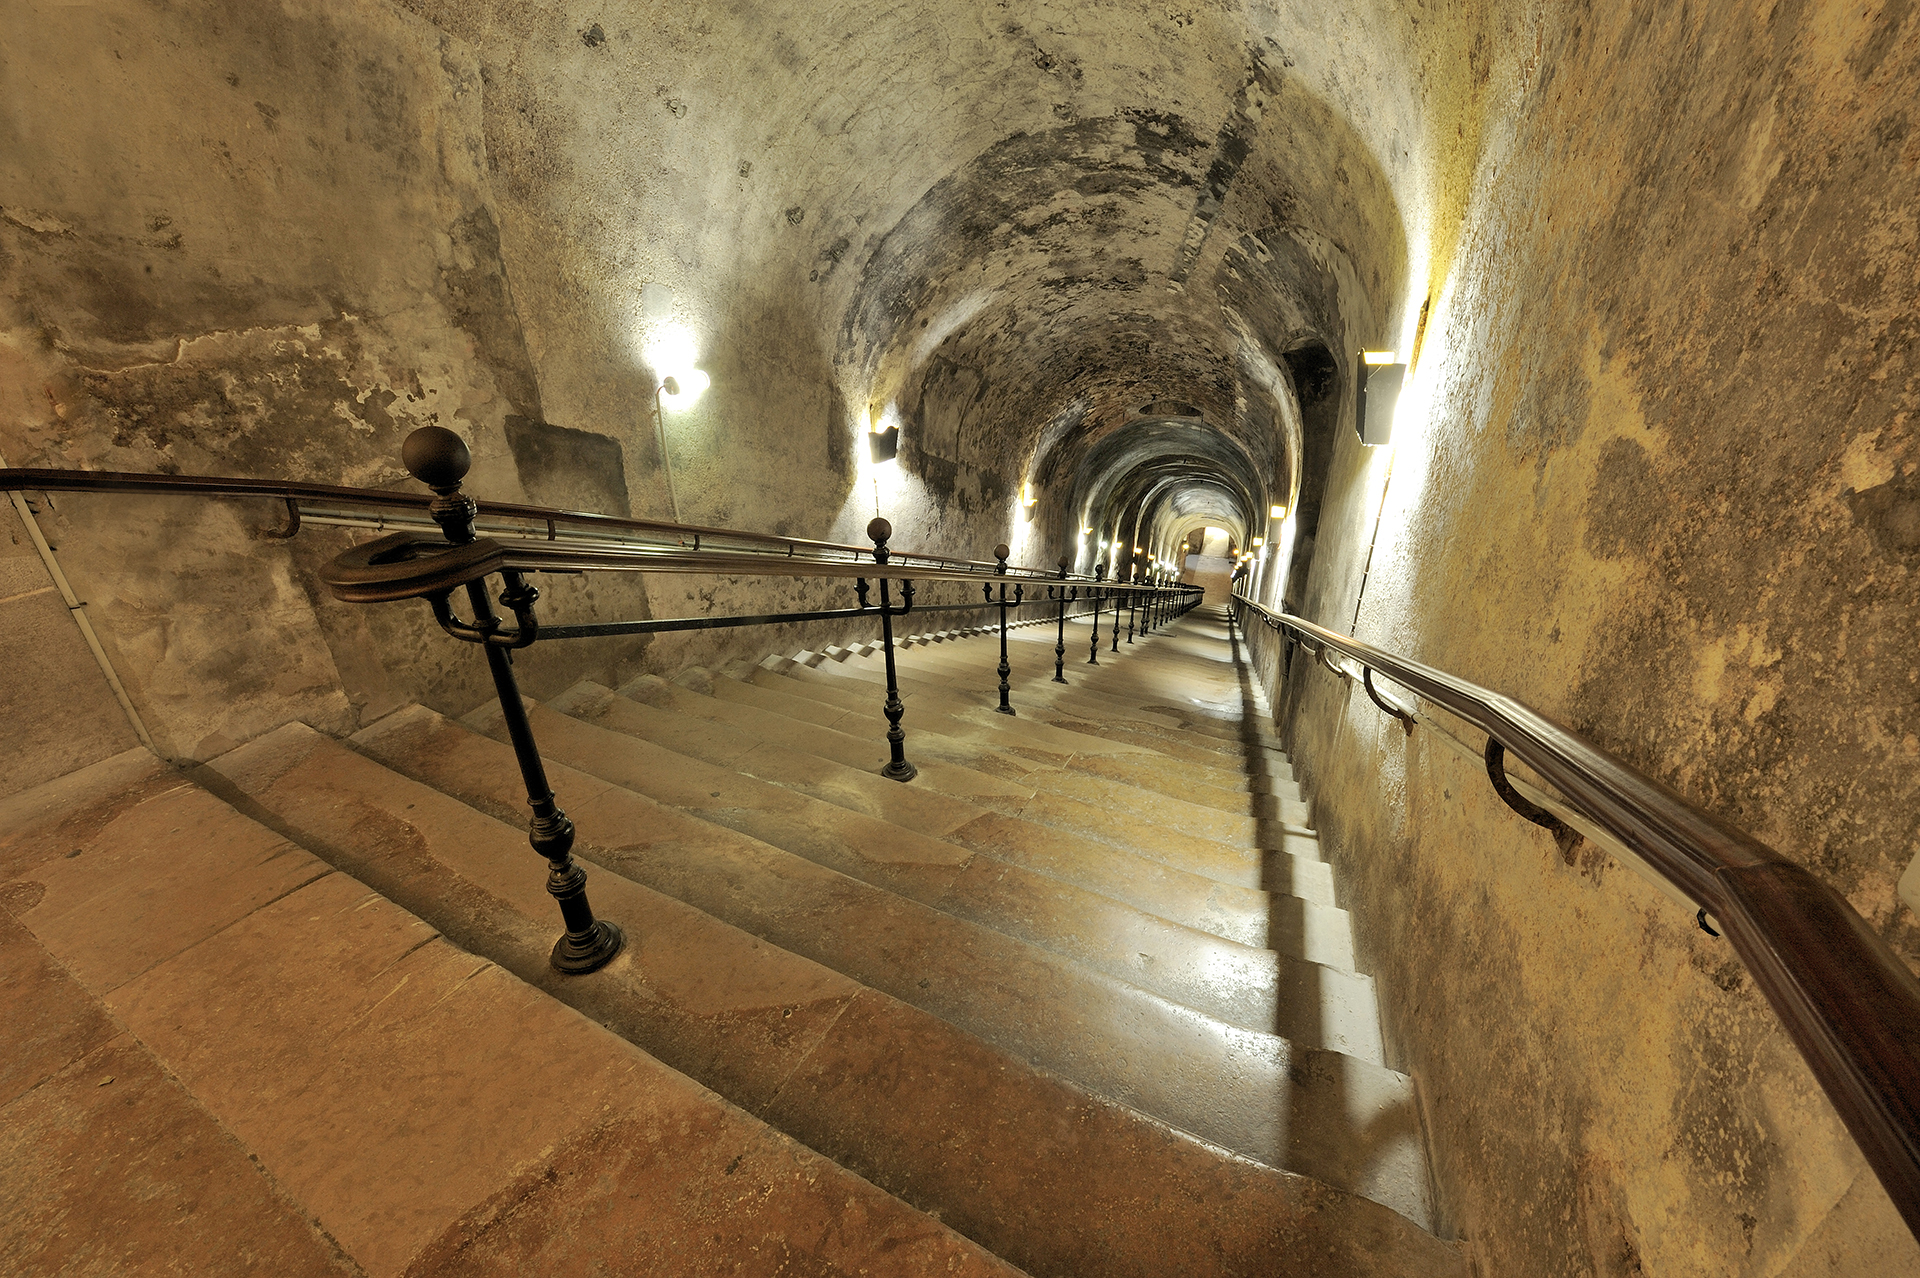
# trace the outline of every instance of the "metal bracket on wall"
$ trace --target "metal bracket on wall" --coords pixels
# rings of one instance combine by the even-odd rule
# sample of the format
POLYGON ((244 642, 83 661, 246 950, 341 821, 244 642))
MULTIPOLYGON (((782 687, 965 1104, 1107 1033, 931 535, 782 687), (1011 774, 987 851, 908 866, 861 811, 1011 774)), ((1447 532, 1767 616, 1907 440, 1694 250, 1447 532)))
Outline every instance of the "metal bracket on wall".
POLYGON ((1550 831, 1558 837, 1568 832, 1568 827, 1558 817, 1521 796, 1508 781, 1504 769, 1505 746, 1489 735, 1486 742, 1484 756, 1487 772, 1494 789, 1513 811, 1535 824, 1550 831))
POLYGON ((1380 710, 1399 721, 1407 735, 1411 735, 1416 724, 1413 716, 1384 700, 1373 686, 1371 667, 1363 667, 1363 686, 1369 697, 1380 710))

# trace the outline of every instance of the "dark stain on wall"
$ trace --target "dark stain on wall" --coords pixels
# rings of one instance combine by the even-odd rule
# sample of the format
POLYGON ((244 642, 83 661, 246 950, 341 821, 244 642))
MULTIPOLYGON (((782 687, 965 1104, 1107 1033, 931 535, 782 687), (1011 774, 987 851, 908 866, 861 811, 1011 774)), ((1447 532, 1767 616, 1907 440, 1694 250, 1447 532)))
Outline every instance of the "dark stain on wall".
POLYGON ((538 385, 506 277, 497 226, 491 209, 483 204, 473 208, 449 227, 456 264, 442 270, 450 317, 473 337, 476 355, 492 373, 499 388, 518 414, 537 421, 542 415, 538 385))
POLYGON ((1624 437, 1611 440, 1602 448, 1587 502, 1585 546, 1598 559, 1616 559, 1634 551, 1639 537, 1638 520, 1645 516, 1640 508, 1660 491, 1647 450, 1636 440, 1624 437))
POLYGON ((625 475, 623 449, 619 442, 594 432, 564 427, 509 414, 504 420, 505 433, 523 487, 534 504, 626 517, 631 513, 625 475))
POLYGON ((1856 524, 1867 531, 1878 548, 1885 554, 1910 556, 1920 551, 1920 483, 1913 474, 1907 474, 1859 492, 1849 489, 1843 494, 1856 524))
POLYGON ((1343 420, 1340 367, 1329 348, 1316 340, 1286 353, 1283 358, 1292 378, 1301 414, 1301 459, 1300 488, 1293 502, 1295 538, 1281 597, 1284 604, 1305 606, 1307 584, 1316 548, 1321 511, 1343 420))

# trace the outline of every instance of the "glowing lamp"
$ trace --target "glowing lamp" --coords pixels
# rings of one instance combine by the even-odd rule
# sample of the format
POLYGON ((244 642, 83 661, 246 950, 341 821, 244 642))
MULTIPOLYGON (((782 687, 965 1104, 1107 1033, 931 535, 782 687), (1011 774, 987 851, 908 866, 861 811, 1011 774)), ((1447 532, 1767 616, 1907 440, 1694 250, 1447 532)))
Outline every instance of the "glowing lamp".
POLYGON ((696 368, 690 368, 663 377, 659 385, 658 392, 661 405, 665 408, 677 411, 690 407, 712 383, 708 374, 696 368))

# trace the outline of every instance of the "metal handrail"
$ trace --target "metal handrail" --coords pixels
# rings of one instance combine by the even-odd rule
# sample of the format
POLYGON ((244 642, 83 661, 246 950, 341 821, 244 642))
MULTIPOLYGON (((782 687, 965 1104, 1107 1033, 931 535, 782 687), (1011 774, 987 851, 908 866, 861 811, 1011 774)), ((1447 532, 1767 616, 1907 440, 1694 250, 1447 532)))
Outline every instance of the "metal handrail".
POLYGON ((1488 734, 1488 774, 1501 777, 1500 755, 1509 752, 1560 793, 1572 810, 1623 845, 1694 904, 1719 925, 1792 1038, 1909 1227, 1920 1238, 1920 982, 1839 893, 1798 864, 1635 769, 1578 733, 1510 697, 1289 614, 1276 613, 1236 593, 1232 603, 1291 641, 1305 640, 1323 651, 1334 650, 1389 678, 1488 734))
MULTIPOLYGON (((588 568, 635 571, 805 576, 862 574, 821 570, 835 564, 872 566, 870 546, 503 502, 475 501, 475 532, 526 555, 525 571, 581 571, 588 568), (536 564, 535 549, 572 548, 584 560, 589 550, 607 551, 605 560, 575 562, 560 552, 536 564), (774 559, 794 560, 791 572, 772 565, 774 559)), ((277 536, 290 537, 304 524, 352 527, 379 531, 419 529, 419 557, 445 547, 438 536, 431 494, 278 480, 44 468, 0 468, 0 490, 255 498, 280 501, 287 506, 289 526, 277 536)), ((1060 580, 1056 571, 1014 566, 1002 574, 998 564, 913 551, 892 551, 891 575, 905 575, 909 568, 925 579, 1060 580)), ((1101 580, 1103 588, 1140 589, 1142 584, 1101 580)), ((1069 573, 1068 581, 1093 582, 1094 576, 1069 573)))
POLYGON ((1144 632, 1195 607, 1202 591, 1191 585, 1105 579, 1103 564, 1092 576, 1008 566, 1006 545, 996 547, 994 563, 890 549, 891 525, 878 516, 867 526, 871 547, 474 500, 460 491, 472 459, 464 440, 441 427, 414 430, 402 451, 407 469, 435 495, 252 479, 16 468, 0 469, 0 491, 46 491, 276 499, 285 503, 288 525, 270 536, 290 539, 307 523, 396 531, 338 554, 318 574, 338 598, 354 603, 423 598, 446 634, 482 648, 528 794, 531 847, 549 862, 547 889, 556 899, 565 927, 550 956, 554 968, 573 975, 597 970, 620 952, 625 938, 618 925, 595 917, 585 892, 586 873, 571 856, 574 826, 555 800, 511 666, 511 651, 538 641, 824 620, 880 619, 887 687, 884 707, 890 758, 880 775, 908 783, 918 772, 905 754, 892 622, 914 610, 915 580, 963 581, 984 587, 983 603, 926 607, 923 611, 1000 610, 1000 708, 1010 715, 1006 636, 1009 612, 1027 605, 1057 608, 1055 681, 1060 683, 1068 606, 1083 599, 1093 606, 1095 646, 1102 602, 1114 600, 1115 647, 1122 599, 1129 612, 1129 643, 1136 613, 1144 632), (543 627, 535 614, 540 592, 524 578, 527 573, 589 571, 852 578, 858 607, 741 616, 658 618, 543 627), (457 614, 454 592, 464 592, 468 618, 457 614), (507 627, 494 607, 495 598, 516 623, 507 627), (496 574, 504 588, 494 597, 486 579, 496 574), (878 582, 878 606, 869 603, 870 579, 878 582))

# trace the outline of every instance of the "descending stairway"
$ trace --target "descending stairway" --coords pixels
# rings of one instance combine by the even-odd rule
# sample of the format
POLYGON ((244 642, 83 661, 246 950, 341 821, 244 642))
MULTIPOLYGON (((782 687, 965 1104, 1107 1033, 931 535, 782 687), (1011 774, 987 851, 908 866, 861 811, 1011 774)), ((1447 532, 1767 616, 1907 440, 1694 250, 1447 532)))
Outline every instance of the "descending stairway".
POLYGON ((1052 626, 1012 631, 1014 717, 995 713, 997 645, 952 634, 897 650, 914 782, 881 779, 881 659, 869 646, 605 688, 584 682, 529 713, 559 799, 576 823, 596 911, 626 928, 628 948, 601 972, 565 978, 547 964, 556 918, 525 836, 525 795, 495 704, 455 722, 416 705, 341 741, 292 723, 184 776, 137 751, 0 805, 0 958, 20 1049, 0 1069, 8 1149, 0 1270, 44 1273, 166 1261, 191 1272, 364 1273, 891 1273, 1456 1275, 1467 1271, 1461 1250, 1434 1237, 1421 1126, 1411 1081, 1385 1066, 1374 996, 1267 710, 1218 612, 1202 611, 1089 662, 1086 623, 1069 624, 1066 686, 1055 682, 1052 626))

